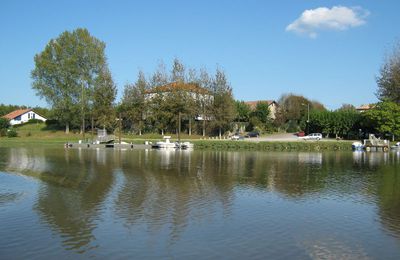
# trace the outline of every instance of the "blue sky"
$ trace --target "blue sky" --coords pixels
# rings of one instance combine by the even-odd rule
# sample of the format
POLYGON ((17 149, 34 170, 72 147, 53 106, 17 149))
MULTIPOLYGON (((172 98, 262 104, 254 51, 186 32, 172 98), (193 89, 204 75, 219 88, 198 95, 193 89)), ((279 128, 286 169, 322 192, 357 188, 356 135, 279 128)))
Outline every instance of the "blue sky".
POLYGON ((169 65, 176 56, 187 66, 197 68, 205 67, 212 71, 218 66, 224 69, 233 88, 235 98, 242 100, 277 99, 284 93, 296 93, 321 102, 331 109, 339 108, 342 103, 361 104, 375 102, 376 78, 385 55, 400 36, 399 1, 314 1, 310 0, 274 1, 139 1, 34 1, 2 0, 0 4, 0 103, 34 106, 46 106, 45 101, 36 96, 31 87, 30 71, 34 68, 33 58, 35 54, 41 52, 50 39, 55 38, 63 31, 83 27, 87 28, 91 34, 105 42, 108 62, 119 91, 118 102, 122 93, 124 84, 135 81, 139 68, 149 75, 155 70, 160 60, 169 65))

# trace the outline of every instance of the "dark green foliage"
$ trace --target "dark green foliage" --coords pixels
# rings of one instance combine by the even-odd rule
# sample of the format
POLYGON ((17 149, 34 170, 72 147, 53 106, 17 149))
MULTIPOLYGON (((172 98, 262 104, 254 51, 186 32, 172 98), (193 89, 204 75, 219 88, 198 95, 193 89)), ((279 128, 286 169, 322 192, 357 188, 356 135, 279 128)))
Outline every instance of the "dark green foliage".
POLYGON ((145 95, 148 88, 148 84, 144 74, 142 71, 139 71, 137 80, 135 84, 129 84, 125 85, 124 93, 120 107, 122 115, 124 119, 124 126, 131 130, 142 134, 145 126, 146 113, 148 109, 146 100, 145 95))
POLYGON ((26 124, 39 124, 44 122, 38 119, 30 119, 30 121, 29 119, 27 123, 26 121, 26 124))
POLYGON ((377 104, 374 108, 364 112, 363 116, 365 120, 365 126, 371 128, 377 132, 375 133, 387 134, 398 137, 400 136, 400 105, 394 102, 387 101, 381 102, 377 104))
POLYGON ((10 138, 17 137, 18 135, 15 129, 13 128, 9 128, 11 129, 8 129, 7 133, 7 137, 10 138))
POLYGON ((0 118, 0 129, 7 129, 10 125, 9 120, 5 118, 0 118))
POLYGON ((14 111, 15 110, 21 109, 25 109, 28 107, 24 106, 14 105, 10 105, 0 104, 0 116, 2 116, 14 111))
MULTIPOLYGON (((348 138, 349 136, 353 136, 357 133, 360 126, 361 118, 361 114, 354 110, 321 111, 312 110, 310 113, 310 117, 309 128, 310 132, 316 132, 322 133, 328 136, 330 135, 334 135, 338 137, 348 138)), ((301 126, 305 129, 307 125, 307 123, 304 119, 301 126)))
POLYGON ((212 107, 213 123, 218 130, 218 134, 221 139, 221 137, 223 132, 228 129, 235 116, 235 105, 233 97, 232 90, 227 80, 225 73, 221 70, 217 69, 215 77, 212 84, 213 96, 213 103, 212 107))
POLYGON ((117 94, 116 86, 112 78, 110 71, 105 67, 99 74, 95 81, 95 84, 93 94, 92 114, 94 122, 97 127, 109 129, 113 129, 116 123, 116 115, 114 106, 114 102, 117 94))
POLYGON ((235 101, 236 114, 235 119, 236 122, 249 122, 251 110, 250 106, 243 101, 235 101))
POLYGON ((308 117, 308 111, 314 110, 321 111, 326 111, 325 107, 321 103, 317 101, 311 101, 304 97, 299 95, 289 94, 283 94, 279 101, 279 105, 276 116, 276 124, 283 127, 287 132, 293 132, 298 131, 298 128, 303 120, 308 117))

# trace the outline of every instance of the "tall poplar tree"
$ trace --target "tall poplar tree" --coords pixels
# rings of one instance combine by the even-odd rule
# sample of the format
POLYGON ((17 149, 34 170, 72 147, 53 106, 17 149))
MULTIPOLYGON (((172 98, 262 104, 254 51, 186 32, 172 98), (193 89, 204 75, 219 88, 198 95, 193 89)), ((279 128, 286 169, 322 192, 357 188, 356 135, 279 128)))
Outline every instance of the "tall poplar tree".
POLYGON ((93 98, 93 102, 92 121, 94 120, 96 125, 100 127, 107 128, 112 128, 115 124, 115 119, 116 117, 114 103, 116 97, 117 91, 116 86, 108 69, 104 68, 103 70, 96 79, 94 89, 93 98))
POLYGON ((213 103, 213 120, 216 127, 218 128, 219 138, 221 138, 223 131, 227 129, 234 118, 235 114, 235 109, 233 96, 232 89, 227 81, 225 73, 221 70, 217 68, 215 77, 212 84, 213 88, 213 94, 214 98, 213 103))

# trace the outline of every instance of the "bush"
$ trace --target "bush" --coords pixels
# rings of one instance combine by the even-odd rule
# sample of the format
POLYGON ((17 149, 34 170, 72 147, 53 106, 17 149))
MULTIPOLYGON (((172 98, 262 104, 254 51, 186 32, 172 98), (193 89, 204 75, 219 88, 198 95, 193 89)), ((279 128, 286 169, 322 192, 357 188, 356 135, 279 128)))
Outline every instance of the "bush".
POLYGON ((18 135, 15 129, 12 128, 8 130, 7 133, 7 137, 11 138, 15 137, 19 136, 18 135))
POLYGON ((29 121, 25 124, 36 124, 41 123, 44 121, 37 119, 32 119, 28 120, 29 121))
POLYGON ((7 129, 0 129, 0 137, 3 137, 7 135, 7 129))
POLYGON ((0 118, 0 129, 7 129, 10 125, 9 120, 5 118, 0 118))

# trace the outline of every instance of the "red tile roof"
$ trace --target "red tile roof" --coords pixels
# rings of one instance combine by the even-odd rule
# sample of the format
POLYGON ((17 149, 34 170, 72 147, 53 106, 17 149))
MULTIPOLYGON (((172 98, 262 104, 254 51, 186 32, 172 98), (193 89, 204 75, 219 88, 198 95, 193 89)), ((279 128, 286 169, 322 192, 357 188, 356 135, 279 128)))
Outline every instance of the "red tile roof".
POLYGON ((364 104, 356 108, 356 110, 363 111, 368 110, 374 108, 375 105, 373 104, 364 104))
POLYGON ((3 116, 3 118, 7 118, 7 119, 11 120, 15 118, 32 110, 33 109, 18 109, 20 110, 16 110, 8 114, 3 116))
POLYGON ((146 91, 146 93, 152 93, 167 92, 171 92, 181 90, 203 94, 209 94, 208 90, 199 86, 198 84, 194 83, 190 83, 172 82, 174 83, 169 83, 165 85, 155 87, 151 89, 146 91))
POLYGON ((257 105, 257 103, 268 103, 268 105, 271 105, 273 103, 277 103, 273 100, 258 100, 254 101, 245 101, 246 104, 249 105, 251 109, 255 109, 257 105))

